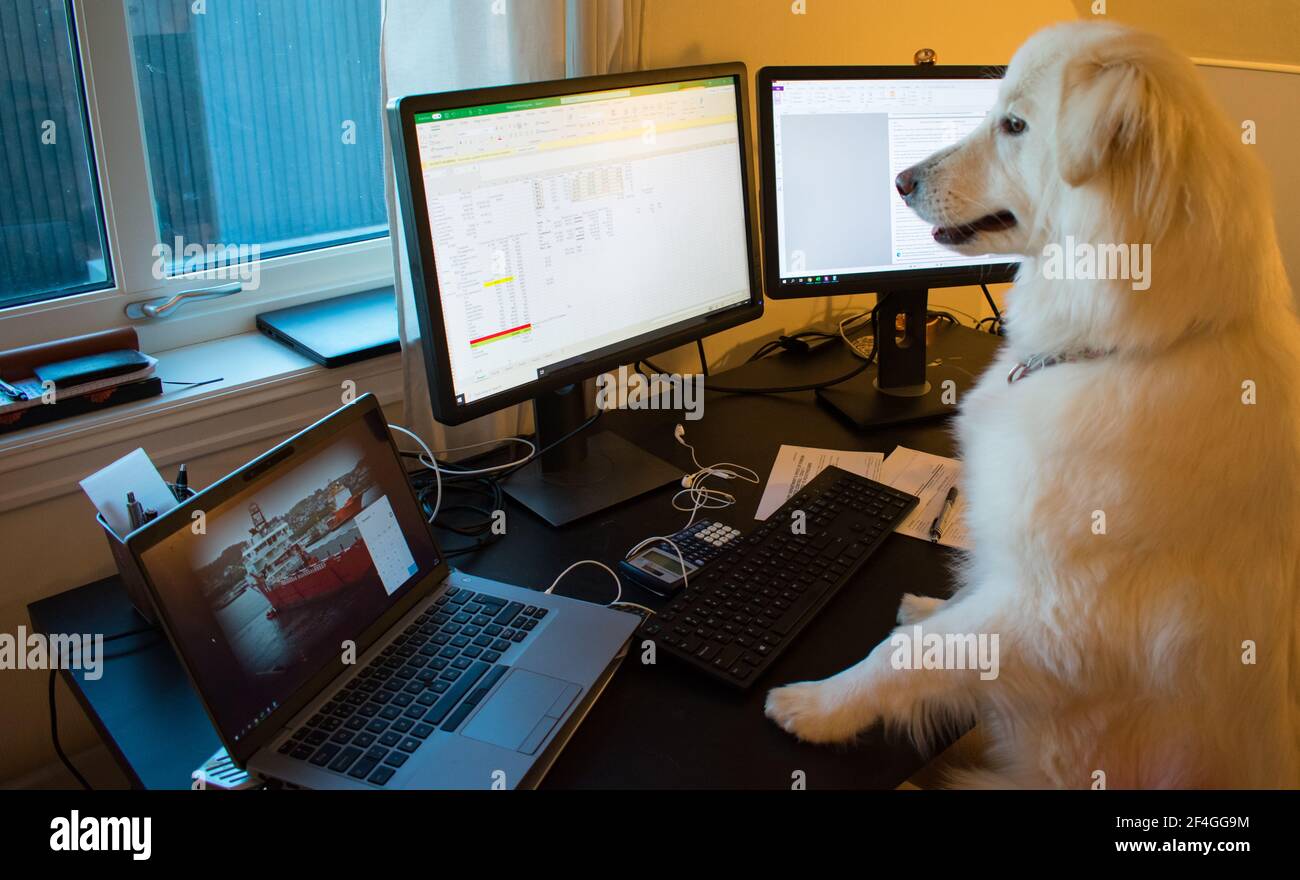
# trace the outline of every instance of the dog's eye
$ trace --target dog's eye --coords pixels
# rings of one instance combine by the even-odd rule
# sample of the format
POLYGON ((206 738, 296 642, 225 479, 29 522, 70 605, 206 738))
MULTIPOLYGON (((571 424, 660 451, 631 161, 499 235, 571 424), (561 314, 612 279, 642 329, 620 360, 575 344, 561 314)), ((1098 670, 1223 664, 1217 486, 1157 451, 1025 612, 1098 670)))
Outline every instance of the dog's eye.
POLYGON ((1007 114, 1001 118, 999 126, 1002 132, 1012 135, 1018 135, 1023 133, 1026 128, 1026 124, 1024 120, 1019 117, 1012 114, 1007 114))

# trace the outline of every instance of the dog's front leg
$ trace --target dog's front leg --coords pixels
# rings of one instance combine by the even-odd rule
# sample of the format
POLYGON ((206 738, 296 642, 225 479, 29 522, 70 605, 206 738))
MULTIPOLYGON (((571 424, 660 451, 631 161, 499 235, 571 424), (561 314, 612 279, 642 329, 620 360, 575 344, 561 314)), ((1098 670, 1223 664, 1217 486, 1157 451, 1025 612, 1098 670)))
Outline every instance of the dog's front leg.
POLYGON ((931 616, 944 605, 947 600, 934 597, 925 596, 909 593, 905 593, 901 598, 896 620, 900 624, 908 624, 917 623, 931 616))
POLYGON ((925 715, 917 710, 928 704, 928 710, 966 711, 972 705, 975 685, 982 677, 990 677, 988 663, 981 664, 981 655, 991 655, 991 676, 997 677, 997 637, 967 610, 971 603, 945 603, 919 626, 900 626, 857 664, 823 681, 797 683, 770 690, 764 712, 786 730, 807 742, 825 743, 846 741, 881 720, 905 727, 925 715), (922 656, 911 647, 920 634, 923 644, 939 639, 940 643, 985 644, 985 650, 975 652, 974 662, 961 662, 962 669, 910 662, 911 658, 922 656))

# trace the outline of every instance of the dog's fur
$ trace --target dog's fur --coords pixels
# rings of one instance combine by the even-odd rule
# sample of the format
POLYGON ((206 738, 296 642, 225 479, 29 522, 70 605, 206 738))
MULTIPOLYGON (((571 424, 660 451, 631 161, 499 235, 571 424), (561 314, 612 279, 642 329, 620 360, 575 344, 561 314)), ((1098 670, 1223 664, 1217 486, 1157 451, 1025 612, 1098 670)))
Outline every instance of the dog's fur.
POLYGON ((1049 28, 1028 40, 1010 63, 995 109, 971 136, 915 166, 911 206, 927 221, 949 228, 1004 209, 1015 215, 1014 227, 978 234, 956 250, 1025 255, 1018 279, 1008 296, 1006 343, 997 362, 962 401, 957 430, 965 466, 963 490, 973 545, 951 600, 904 597, 899 623, 920 622, 926 633, 999 633, 1000 677, 982 682, 977 670, 894 670, 888 639, 853 667, 825 680, 777 688, 769 694, 766 713, 788 731, 810 742, 846 741, 878 721, 928 743, 940 727, 977 721, 989 748, 990 769, 963 775, 955 784, 1030 787, 1300 787, 1300 335, 1273 227, 1268 187, 1260 166, 1208 96, 1191 65, 1150 35, 1108 24, 1076 23, 1049 28), (1128 280, 1048 280, 1041 271, 1045 246, 1069 235, 1082 242, 1151 244, 1150 290, 1134 290, 1128 280), (1008 369, 1030 356, 1090 350, 1106 356, 1047 367, 1009 385, 1008 369), (1002 128, 1008 113, 1027 123, 1019 135, 1002 128))

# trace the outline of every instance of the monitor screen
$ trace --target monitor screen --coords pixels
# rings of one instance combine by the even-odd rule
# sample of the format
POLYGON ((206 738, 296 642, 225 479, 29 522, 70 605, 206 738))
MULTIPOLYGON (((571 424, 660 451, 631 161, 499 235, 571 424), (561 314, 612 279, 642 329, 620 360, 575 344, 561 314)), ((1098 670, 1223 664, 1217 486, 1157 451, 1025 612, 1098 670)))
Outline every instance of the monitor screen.
POLYGON ((843 284, 856 276, 1006 264, 1007 256, 970 257, 952 252, 933 240, 931 226, 906 207, 893 185, 896 174, 972 131, 994 106, 1001 80, 984 76, 972 78, 872 78, 868 77, 772 79, 764 113, 770 112, 771 179, 764 182, 774 188, 766 203, 775 205, 776 273, 768 266, 768 279, 782 288, 768 295, 797 295, 801 288, 843 284))
POLYGON ((194 498, 201 515, 141 552, 141 564, 160 599, 171 630, 221 732, 234 744, 245 738, 312 678, 342 656, 344 640, 353 640, 439 564, 439 555, 388 438, 381 411, 376 409, 313 446, 294 441, 294 453, 209 509, 194 498))
POLYGON ((427 212, 437 283, 443 333, 454 403, 461 407, 527 385, 598 352, 618 350, 673 326, 752 301, 742 128, 737 77, 725 76, 581 92, 415 113, 414 126, 424 198, 413 210, 427 212))

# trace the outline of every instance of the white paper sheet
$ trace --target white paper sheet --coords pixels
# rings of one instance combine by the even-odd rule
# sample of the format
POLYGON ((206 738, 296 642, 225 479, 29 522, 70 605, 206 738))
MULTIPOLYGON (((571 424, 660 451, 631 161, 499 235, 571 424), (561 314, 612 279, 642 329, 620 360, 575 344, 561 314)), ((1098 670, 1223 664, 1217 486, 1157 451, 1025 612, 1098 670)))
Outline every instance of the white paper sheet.
POLYGON ((785 445, 781 445, 755 515, 757 520, 765 520, 783 504, 828 466, 833 465, 866 478, 878 480, 884 456, 877 452, 845 451, 785 445))
MULTIPOLYGON (((879 480, 897 489, 918 496, 921 502, 895 532, 930 542, 930 526, 941 510, 949 488, 959 483, 961 472, 961 461, 898 446, 885 460, 881 468, 879 480)), ((964 522, 965 499, 959 494, 949 515, 938 543, 949 547, 970 549, 970 538, 964 522)))
POLYGON ((132 492, 145 509, 155 509, 160 515, 176 505, 175 497, 143 449, 138 449, 82 480, 80 485, 118 537, 124 537, 132 531, 126 503, 126 493, 132 492))

